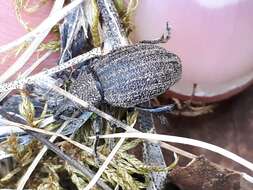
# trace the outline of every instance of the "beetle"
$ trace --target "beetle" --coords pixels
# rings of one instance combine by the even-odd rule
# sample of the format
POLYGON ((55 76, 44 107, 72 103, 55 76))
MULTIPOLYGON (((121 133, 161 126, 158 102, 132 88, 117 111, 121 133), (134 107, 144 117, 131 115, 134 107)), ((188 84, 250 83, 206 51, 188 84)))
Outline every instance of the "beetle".
POLYGON ((69 92, 85 101, 86 101, 94 105, 98 105, 102 103, 106 103, 118 107, 130 108, 147 101, 165 92, 181 78, 182 70, 181 60, 177 55, 167 51, 166 49, 156 45, 148 43, 139 43, 132 45, 124 46, 113 50, 106 54, 95 59, 89 64, 86 67, 79 75, 75 81, 69 86, 69 92))
MULTIPOLYGON (((98 105, 105 103, 118 107, 130 108, 147 101, 163 93, 167 90, 181 78, 182 70, 181 60, 178 56, 157 45, 150 43, 138 43, 138 44, 123 46, 113 50, 107 54, 98 56, 94 59, 92 59, 84 64, 84 67, 78 76, 72 83, 69 88, 69 92, 85 101, 86 101, 94 105, 98 105)), ((44 76, 61 70, 67 66, 56 68, 45 71, 33 76, 8 83, 1 84, 0 91, 4 91, 14 89, 19 86, 30 81, 37 80, 44 76)), ((78 58, 70 61, 70 63, 66 62, 66 65, 80 63, 78 60, 83 58, 78 58)))

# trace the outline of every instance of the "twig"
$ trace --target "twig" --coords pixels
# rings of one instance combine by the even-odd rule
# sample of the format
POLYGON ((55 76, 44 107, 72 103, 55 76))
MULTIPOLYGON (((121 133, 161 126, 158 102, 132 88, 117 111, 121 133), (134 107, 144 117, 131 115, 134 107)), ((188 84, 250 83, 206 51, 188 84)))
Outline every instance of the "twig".
POLYGON ((50 84, 43 81, 34 81, 37 83, 41 82, 45 85, 68 98, 77 103, 81 105, 85 108, 108 120, 109 121, 119 126, 125 130, 128 131, 136 132, 136 130, 127 125, 116 119, 110 115, 96 108, 96 107, 89 103, 84 101, 68 92, 53 84, 50 84))

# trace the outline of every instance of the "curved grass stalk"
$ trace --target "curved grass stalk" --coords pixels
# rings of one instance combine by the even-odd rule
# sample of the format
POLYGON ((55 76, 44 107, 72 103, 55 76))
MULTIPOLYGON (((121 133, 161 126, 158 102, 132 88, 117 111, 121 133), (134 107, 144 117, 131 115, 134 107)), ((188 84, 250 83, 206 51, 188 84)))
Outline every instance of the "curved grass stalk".
MULTIPOLYGON (((182 137, 167 135, 156 134, 144 133, 136 133, 131 132, 129 133, 119 133, 115 134, 101 135, 100 138, 136 138, 147 139, 151 140, 168 142, 175 143, 185 144, 202 148, 212 151, 230 159, 247 168, 253 171, 253 163, 252 163, 241 157, 233 153, 218 146, 205 142, 198 140, 182 137)), ((91 137, 92 140, 95 137, 91 137)))

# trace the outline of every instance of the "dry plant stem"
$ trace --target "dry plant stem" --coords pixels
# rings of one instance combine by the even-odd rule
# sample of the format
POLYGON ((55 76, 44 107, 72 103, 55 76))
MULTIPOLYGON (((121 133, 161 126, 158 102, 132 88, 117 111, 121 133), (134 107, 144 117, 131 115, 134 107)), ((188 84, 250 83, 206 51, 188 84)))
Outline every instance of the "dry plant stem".
MULTIPOLYGON (((4 82, 12 76, 25 65, 30 58, 36 50, 41 43, 46 37, 50 31, 52 29, 50 28, 39 34, 25 51, 17 60, 17 61, 8 68, 0 77, 0 83, 2 83, 4 82)), ((50 16, 52 16, 56 11, 61 9, 64 3, 64 0, 56 0, 53 7, 51 13, 50 11, 50 16)))
MULTIPOLYGON (((215 145, 211 144, 201 141, 193 139, 182 137, 167 135, 145 133, 139 134, 141 133, 116 133, 118 134, 101 135, 100 138, 120 138, 124 137, 131 138, 137 138, 161 141, 184 144, 190 145, 202 148, 212 151, 230 159, 240 164, 253 171, 253 163, 252 163, 237 155, 229 151, 215 145)), ((92 140, 96 137, 91 137, 92 140)))
POLYGON ((191 153, 178 148, 166 143, 162 142, 160 142, 160 146, 163 148, 179 154, 191 159, 194 159, 198 157, 198 156, 191 153))
POLYGON ((99 169, 92 179, 89 183, 84 189, 84 190, 88 190, 90 189, 96 184, 100 177, 103 173, 104 171, 110 163, 115 155, 122 145, 124 143, 125 139, 126 138, 120 138, 120 139, 109 155, 108 155, 106 159, 102 165, 102 166, 99 167, 99 169))
MULTIPOLYGON (((47 59, 52 53, 51 51, 48 51, 35 62, 23 73, 22 73, 20 77, 23 78, 29 76, 34 70, 34 69, 47 59)), ((0 94, 0 103, 9 93, 13 90, 10 90, 6 92, 0 94)))
MULTIPOLYGON (((120 127, 128 132, 141 132, 131 127, 116 119, 110 115, 98 109, 94 106, 76 97, 64 90, 54 85, 51 85, 47 83, 44 84, 53 89, 54 90, 75 102, 81 105, 88 110, 93 112, 111 122, 120 127)), ((167 147, 167 143, 161 142, 160 143, 160 144, 162 147, 177 153, 188 158, 192 159, 196 157, 196 156, 189 153, 180 149, 176 148, 171 145, 167 147), (170 148, 170 147, 174 147, 171 149, 170 148)))
POLYGON ((114 4, 112 0, 97 0, 97 2, 100 12, 101 16, 103 33, 104 38, 104 47, 105 51, 109 51, 116 48, 127 45, 129 44, 128 40, 122 27, 121 28, 121 23, 118 16, 117 12, 114 6, 114 4))
POLYGON ((32 64, 31 65, 30 67, 21 74, 19 78, 21 78, 29 76, 39 65, 43 62, 51 55, 52 55, 53 52, 52 51, 48 51, 45 53, 40 57, 32 64))
MULTIPOLYGON (((17 190, 22 190, 25 186, 26 183, 34 170, 48 149, 47 146, 44 145, 43 147, 35 158, 32 163, 28 168, 26 172, 22 177, 19 182, 17 188, 17 190)), ((57 133, 61 133, 61 132, 65 127, 67 123, 66 121, 57 131, 57 133)), ((55 134, 54 136, 52 136, 49 140, 50 142, 54 142, 57 137, 55 134)))
MULTIPOLYGON (((65 135, 60 134, 59 132, 55 132, 47 131, 46 130, 32 127, 19 123, 14 122, 9 120, 3 119, 0 118, 0 122, 5 123, 5 126, 16 127, 17 127, 23 130, 27 130, 42 134, 47 135, 49 135, 59 137, 63 139, 77 147, 85 151, 91 155, 94 155, 94 151, 93 149, 86 146, 65 136, 65 135)), ((103 155, 99 153, 99 157, 104 160, 107 158, 103 155)), ((114 166, 115 166, 112 162, 111 164, 114 166)), ((1 114, 1 109, 0 112, 1 114)))
POLYGON ((71 11, 81 3, 84 1, 82 0, 76 0, 74 1, 73 1, 68 5, 63 8, 59 11, 55 12, 54 14, 50 16, 46 19, 37 27, 32 31, 23 36, 12 42, 7 44, 0 47, 0 53, 3 52, 7 51, 27 41, 31 41, 32 38, 34 38, 43 33, 47 30, 51 29, 54 25, 64 17, 71 11))
MULTIPOLYGON (((101 54, 101 49, 99 48, 94 48, 94 49, 84 54, 78 56, 60 65, 47 70, 43 71, 39 73, 29 77, 16 80, 8 83, 4 83, 0 85, 0 92, 3 92, 19 88, 21 88, 23 85, 36 80, 40 79, 42 80, 47 78, 47 76, 51 75, 70 67, 83 62, 96 56, 102 55, 101 54)), ((48 80, 46 83, 49 82, 48 80)))
POLYGON ((70 143, 91 154, 93 154, 93 150, 86 146, 73 140, 72 139, 65 136, 61 134, 49 131, 48 131, 41 129, 32 127, 22 124, 18 123, 3 119, 0 119, 0 121, 6 124, 6 126, 13 126, 18 127, 26 131, 27 130, 32 131, 34 132, 43 134, 48 135, 60 137, 70 143))
POLYGON ((243 178, 249 182, 253 183, 253 177, 248 175, 249 174, 244 173, 240 173, 243 177, 243 178))

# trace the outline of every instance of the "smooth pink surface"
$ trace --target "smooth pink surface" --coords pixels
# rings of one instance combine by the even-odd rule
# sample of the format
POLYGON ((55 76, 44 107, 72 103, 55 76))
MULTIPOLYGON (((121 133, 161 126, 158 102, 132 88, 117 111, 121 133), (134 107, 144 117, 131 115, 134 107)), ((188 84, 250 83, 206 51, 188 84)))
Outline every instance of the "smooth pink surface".
POLYGON ((245 81, 253 78, 253 0, 221 0, 217 1, 209 0, 140 0, 135 19, 136 30, 135 33, 135 39, 140 40, 158 38, 164 31, 166 21, 168 21, 172 27, 172 32, 170 41, 164 46, 169 50, 176 53, 181 57, 183 64, 183 77, 179 84, 174 88, 177 93, 190 94, 193 83, 198 83, 199 96, 208 94, 216 95, 222 92, 228 84, 227 90, 232 90, 243 83, 242 78, 245 78, 245 81))
MULTIPOLYGON (((27 33, 27 32, 24 28, 18 21, 16 16, 15 11, 14 1, 2 1, 0 5, 0 46, 1 46, 10 42, 11 42, 27 33)), ((22 13, 22 19, 28 23, 30 27, 34 28, 39 24, 48 16, 52 6, 52 1, 48 1, 48 3, 42 6, 39 10, 34 13, 22 13)), ((2 74, 10 65, 14 63, 17 57, 15 57, 14 53, 10 52, 6 52, 8 53, 0 53, 0 60, 2 64, 0 65, 0 74, 2 74), (3 59, 6 59, 3 63, 2 63, 3 59), (7 59, 6 58, 7 55, 7 59)), ((38 70, 49 67, 56 62, 58 56, 54 55, 49 58, 46 62, 42 63, 39 69, 38 70)), ((22 68, 22 72, 23 71, 30 66, 28 65, 36 61, 39 55, 37 52, 28 63, 22 68)), ((29 1, 33 3, 37 1, 29 1)))
MULTIPOLYGON (((16 16, 15 11, 14 1, 2 1, 0 5, 0 26, 1 24, 0 31, 0 45, 10 42, 23 35, 28 32, 23 28, 23 27, 18 21, 16 16)), ((30 14, 28 13, 22 13, 22 16, 23 20, 28 22, 29 26, 34 27, 36 26, 47 17, 50 11, 52 4, 51 0, 48 3, 40 7, 39 11, 30 14)))

